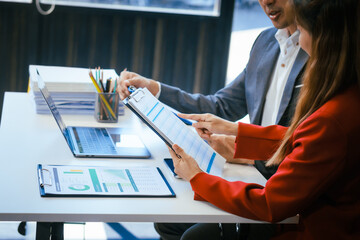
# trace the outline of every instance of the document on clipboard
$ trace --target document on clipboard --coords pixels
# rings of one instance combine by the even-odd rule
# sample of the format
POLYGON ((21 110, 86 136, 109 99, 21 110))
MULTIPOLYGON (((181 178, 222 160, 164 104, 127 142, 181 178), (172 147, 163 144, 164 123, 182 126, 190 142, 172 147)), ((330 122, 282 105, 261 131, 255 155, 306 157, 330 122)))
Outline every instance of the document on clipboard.
POLYGON ((159 168, 146 166, 136 167, 127 167, 115 168, 111 167, 62 165, 46 165, 38 164, 38 178, 41 197, 75 197, 128 197, 175 197, 175 194, 165 177, 159 168))
POLYGON ((145 88, 139 88, 127 98, 123 100, 124 104, 131 110, 147 125, 170 147, 174 144, 176 144, 183 148, 185 152, 194 158, 198 163, 202 170, 215 175, 221 175, 221 174, 225 160, 213 149, 192 129, 185 124, 167 108, 167 106, 162 103, 156 98, 145 88))

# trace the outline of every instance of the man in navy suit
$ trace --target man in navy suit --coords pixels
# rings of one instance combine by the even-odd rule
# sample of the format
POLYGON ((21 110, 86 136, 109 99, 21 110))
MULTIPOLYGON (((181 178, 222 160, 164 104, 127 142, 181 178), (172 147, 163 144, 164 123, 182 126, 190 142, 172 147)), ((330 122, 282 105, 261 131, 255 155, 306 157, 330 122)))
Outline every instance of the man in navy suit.
MULTIPOLYGON (((183 113, 211 113, 223 118, 234 121, 242 118, 249 113, 250 123, 264 126, 276 124, 287 126, 293 116, 298 94, 302 85, 302 75, 308 56, 299 46, 299 36, 292 11, 287 0, 259 0, 260 5, 272 22, 275 28, 268 29, 260 33, 253 45, 247 66, 238 76, 235 80, 212 95, 191 94, 174 87, 143 77, 135 73, 125 71, 120 74, 121 82, 117 88, 122 99, 129 95, 127 87, 131 85, 138 87, 147 87, 153 95, 157 96, 159 100, 183 113)), ((232 230, 225 229, 228 225, 220 225, 220 230, 210 224, 183 224, 154 224, 163 239, 179 239, 179 236, 172 236, 170 232, 175 233, 180 233, 188 228, 197 228, 196 231, 186 231, 182 239, 206 239, 200 233, 203 229, 207 239, 217 239, 218 231, 226 235, 228 231, 232 234, 232 230), (163 230, 170 231, 166 235, 163 230)), ((213 135, 209 141, 210 145, 229 162, 243 162, 243 160, 231 158, 234 151, 234 137, 213 135)), ((266 168, 263 161, 254 161, 255 166, 267 179, 275 172, 277 168, 266 168)), ((264 233, 265 239, 270 235, 264 233)), ((258 239, 264 239, 253 234, 258 239)))

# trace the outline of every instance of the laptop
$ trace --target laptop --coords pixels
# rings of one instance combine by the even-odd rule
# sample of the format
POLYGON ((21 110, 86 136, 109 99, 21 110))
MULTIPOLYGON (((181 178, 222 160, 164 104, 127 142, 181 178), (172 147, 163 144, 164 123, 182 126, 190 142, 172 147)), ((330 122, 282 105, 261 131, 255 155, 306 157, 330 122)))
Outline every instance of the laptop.
POLYGON ((112 158, 150 158, 151 154, 138 136, 132 133, 131 129, 117 128, 86 127, 74 126, 66 126, 47 88, 38 71, 37 72, 38 87, 47 104, 69 147, 75 157, 85 157, 89 158, 93 157, 112 158))

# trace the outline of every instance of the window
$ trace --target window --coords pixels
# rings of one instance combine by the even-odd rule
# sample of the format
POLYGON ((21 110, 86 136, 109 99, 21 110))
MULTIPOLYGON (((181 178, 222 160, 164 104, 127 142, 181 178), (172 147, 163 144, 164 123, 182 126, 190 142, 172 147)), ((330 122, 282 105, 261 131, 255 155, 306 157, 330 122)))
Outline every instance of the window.
POLYGON ((266 28, 273 26, 271 22, 262 9, 259 4, 257 0, 236 0, 235 5, 233 19, 232 30, 229 54, 228 68, 227 73, 226 84, 227 84, 234 80, 243 70, 245 68, 248 61, 250 51, 254 41, 260 33, 262 31, 266 28))
POLYGON ((22 3, 30 3, 28 4, 32 3, 32 0, 0 0, 0 2, 7 2, 22 3))
POLYGON ((41 3, 46 4, 52 4, 54 1, 56 5, 75 6, 80 7, 88 7, 97 8, 114 9, 135 11, 154 12, 167 13, 180 14, 193 15, 212 16, 216 17, 220 15, 220 4, 221 0, 40 0, 41 3))

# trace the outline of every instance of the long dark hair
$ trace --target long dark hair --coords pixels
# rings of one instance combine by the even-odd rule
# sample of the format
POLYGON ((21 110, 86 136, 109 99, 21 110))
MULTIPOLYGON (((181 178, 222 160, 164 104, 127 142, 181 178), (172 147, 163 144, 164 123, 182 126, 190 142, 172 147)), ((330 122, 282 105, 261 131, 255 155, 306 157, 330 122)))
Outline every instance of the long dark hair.
POLYGON ((360 42, 359 34, 357 29, 358 23, 357 14, 358 0, 292 0, 297 24, 309 32, 312 38, 310 57, 304 75, 304 85, 301 91, 295 113, 291 123, 279 148, 273 156, 267 163, 268 166, 280 164, 288 153, 289 140, 295 130, 307 117, 313 113, 331 98, 338 93, 356 82, 360 85, 359 70, 359 62, 358 50, 360 42))

